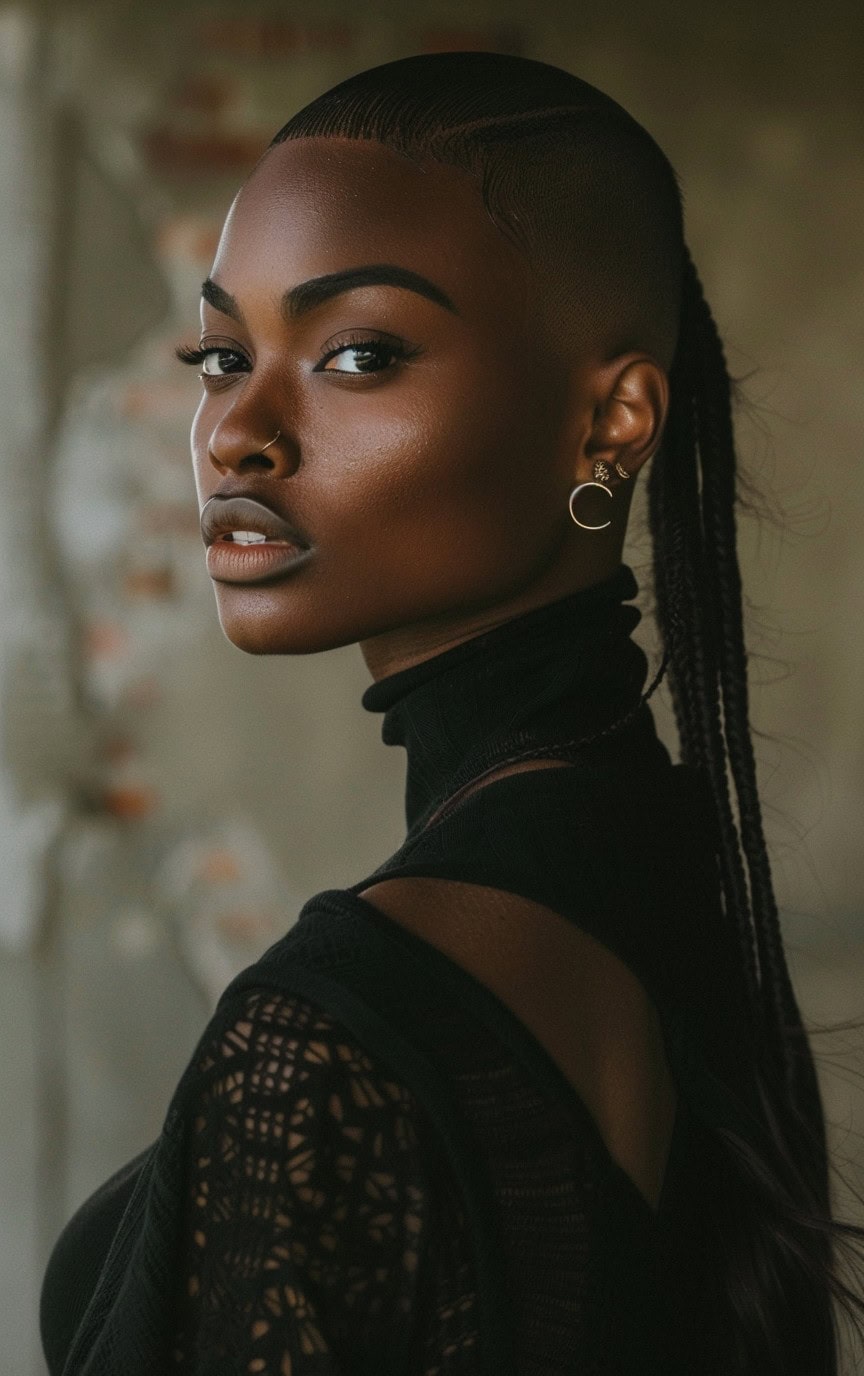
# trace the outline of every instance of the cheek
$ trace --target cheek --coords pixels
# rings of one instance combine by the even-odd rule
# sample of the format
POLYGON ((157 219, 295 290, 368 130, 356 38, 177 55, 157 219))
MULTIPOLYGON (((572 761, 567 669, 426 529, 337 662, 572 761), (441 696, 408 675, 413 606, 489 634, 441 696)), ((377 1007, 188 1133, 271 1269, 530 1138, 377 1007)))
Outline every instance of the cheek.
POLYGON ((419 566, 427 569, 430 582, 446 584, 451 575, 473 578, 481 585, 515 572, 514 561, 527 568, 547 551, 556 504, 551 453, 550 410, 541 393, 522 376, 471 376, 465 369, 458 385, 443 386, 411 400, 410 413, 382 422, 371 431, 354 430, 352 452, 339 467, 338 503, 363 559, 416 578, 419 566))

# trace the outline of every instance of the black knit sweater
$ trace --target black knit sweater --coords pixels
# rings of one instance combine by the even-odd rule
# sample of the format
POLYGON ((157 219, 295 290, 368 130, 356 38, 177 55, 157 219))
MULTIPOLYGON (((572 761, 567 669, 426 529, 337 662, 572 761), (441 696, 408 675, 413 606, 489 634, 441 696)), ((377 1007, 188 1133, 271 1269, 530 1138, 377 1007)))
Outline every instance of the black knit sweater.
POLYGON ((702 1283, 705 1241, 700 1232, 699 1133, 722 1124, 750 1133, 751 1091, 737 952, 722 915, 709 799, 694 772, 671 761, 644 706, 629 727, 569 753, 565 746, 637 701, 648 667, 631 634, 639 619, 632 572, 624 565, 605 583, 545 605, 366 688, 362 706, 383 713, 383 740, 407 749, 406 839, 395 853, 357 884, 310 897, 289 932, 228 986, 172 1098, 160 1138, 81 1206, 56 1243, 43 1284, 40 1327, 51 1376, 241 1376, 397 1376, 546 1376, 692 1372, 692 1335, 685 1320, 702 1283), (531 1033, 494 994, 441 952, 392 921, 358 894, 377 879, 398 874, 453 878, 524 895, 566 916, 613 951, 640 980, 658 1010, 679 1102, 660 1206, 655 1210, 611 1155, 582 1099, 531 1033), (479 789, 426 829, 439 805, 466 781, 520 748, 554 742, 577 767, 516 773, 479 789))

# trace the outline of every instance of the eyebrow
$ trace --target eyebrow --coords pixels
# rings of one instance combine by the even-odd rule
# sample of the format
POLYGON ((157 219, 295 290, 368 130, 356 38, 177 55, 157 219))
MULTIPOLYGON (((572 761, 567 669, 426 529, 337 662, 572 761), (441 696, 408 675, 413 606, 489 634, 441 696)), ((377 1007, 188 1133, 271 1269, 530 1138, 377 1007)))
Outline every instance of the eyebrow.
MULTIPOLYGON (((449 296, 433 282, 412 270, 393 264, 384 263, 356 267, 309 279, 287 290, 281 298, 281 306, 284 317, 296 320, 331 298, 356 288, 374 285, 388 285, 406 288, 430 300, 458 316, 459 312, 449 296)), ((243 323, 242 313, 234 297, 208 277, 202 285, 201 296, 217 310, 243 323)))

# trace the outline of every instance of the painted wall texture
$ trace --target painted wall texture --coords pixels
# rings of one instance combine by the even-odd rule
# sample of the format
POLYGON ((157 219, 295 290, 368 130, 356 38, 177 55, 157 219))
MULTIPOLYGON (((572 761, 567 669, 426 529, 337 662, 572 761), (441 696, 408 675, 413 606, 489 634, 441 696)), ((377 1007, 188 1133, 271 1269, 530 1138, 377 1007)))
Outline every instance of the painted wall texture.
MULTIPOLYGON (((0 387, 3 411, 0 564, 7 594, 0 612, 0 984, 4 1045, 19 1049, 2 1068, 4 1101, 22 1105, 1 1129, 0 1192, 7 1244, 0 1259, 0 1326, 10 1371, 39 1371, 34 1302, 47 1247, 68 1214, 95 1185, 157 1133, 172 1086, 221 987, 287 927, 311 892, 352 882, 398 844, 403 820, 403 756, 380 744, 380 721, 359 706, 368 677, 356 646, 293 660, 244 656, 222 636, 203 557, 187 439, 200 384, 173 360, 174 344, 196 339, 198 294, 232 195, 277 128, 311 97, 356 70, 417 51, 476 48, 514 52, 559 64, 608 91, 646 125, 676 165, 684 188, 688 238, 745 399, 737 420, 742 459, 765 513, 740 517, 755 723, 768 836, 792 969, 806 1017, 815 1022, 864 1014, 864 636, 864 568, 862 160, 864 21, 856 4, 695 7, 652 0, 591 10, 575 4, 420 3, 348 8, 341 4, 68 3, 52 6, 0 5, 0 294, 9 331, 0 387)), ((834 1066, 821 1070, 838 1152, 860 1173, 862 1106, 834 1066)), ((637 492, 626 554, 642 587, 643 642, 655 662, 644 495, 637 492)), ((673 746, 670 708, 663 689, 653 699, 660 730, 673 746)), ((861 1076, 864 1045, 830 1045, 861 1076)))

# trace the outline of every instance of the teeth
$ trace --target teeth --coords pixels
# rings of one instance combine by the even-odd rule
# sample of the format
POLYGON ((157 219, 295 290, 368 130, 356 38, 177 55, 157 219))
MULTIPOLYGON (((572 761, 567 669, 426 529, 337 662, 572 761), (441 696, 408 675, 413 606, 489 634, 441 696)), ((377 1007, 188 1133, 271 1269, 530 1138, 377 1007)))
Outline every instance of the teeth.
POLYGON ((247 544, 261 543, 266 542, 267 538, 264 534, 254 531, 234 531, 229 534, 234 543, 247 544))

